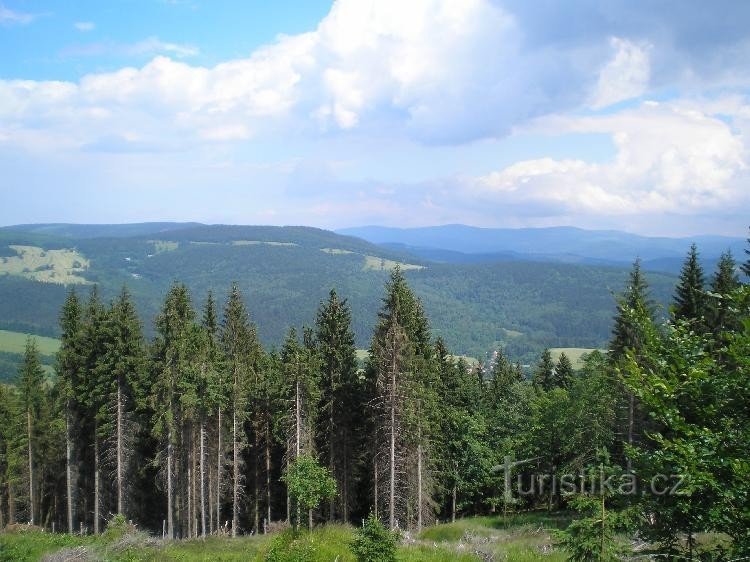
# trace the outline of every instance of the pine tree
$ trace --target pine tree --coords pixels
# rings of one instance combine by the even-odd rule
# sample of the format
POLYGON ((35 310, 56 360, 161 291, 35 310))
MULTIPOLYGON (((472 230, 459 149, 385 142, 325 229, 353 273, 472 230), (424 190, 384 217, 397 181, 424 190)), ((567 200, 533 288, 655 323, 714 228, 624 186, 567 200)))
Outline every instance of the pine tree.
POLYGON ((554 371, 554 385, 559 388, 569 388, 573 380, 574 372, 573 366, 570 360, 566 354, 563 352, 561 353, 554 371))
POLYGON ((41 455, 39 448, 40 432, 39 421, 45 404, 44 381, 44 373, 41 364, 35 339, 28 337, 26 343, 23 361, 19 369, 18 382, 21 409, 26 423, 26 440, 28 459, 26 476, 28 481, 28 515, 30 524, 35 525, 35 516, 39 503, 38 490, 40 489, 38 460, 41 455))
MULTIPOLYGON (((746 261, 742 264, 741 268, 743 272, 746 276, 750 277, 750 257, 749 257, 747 261, 746 261)), ((745 249, 745 254, 749 256, 750 256, 750 248, 749 249, 745 249)), ((750 238, 748 238, 748 244, 750 244, 750 238)))
POLYGON ((132 414, 137 401, 145 401, 145 384, 146 356, 140 321, 128 290, 123 287, 118 299, 113 303, 101 327, 105 340, 105 350, 96 363, 98 386, 96 390, 100 397, 101 408, 98 413, 98 425, 103 438, 107 461, 112 470, 114 489, 114 509, 116 514, 127 515, 126 504, 127 488, 130 482, 135 441, 135 428, 132 414))
POLYGON ((692 321, 701 326, 705 319, 707 307, 706 303, 705 282, 703 269, 699 261, 699 257, 696 245, 692 244, 687 257, 681 271, 680 278, 675 291, 673 312, 675 319, 692 321))
POLYGON ((546 391, 551 390, 555 385, 555 365, 553 361, 551 353, 549 349, 545 349, 541 356, 538 364, 533 376, 533 382, 536 387, 546 391))
POLYGON ((628 349, 637 353, 642 345, 643 336, 640 332, 640 326, 633 323, 631 315, 627 314, 627 310, 641 310, 653 319, 653 306, 649 292, 648 284, 641 270, 640 260, 635 260, 624 292, 617 300, 617 313, 614 320, 613 336, 610 345, 610 357, 613 361, 617 361, 624 356, 628 349))
POLYGON ((161 312, 156 320, 157 335, 153 345, 152 369, 155 381, 151 394, 151 402, 154 413, 152 424, 154 435, 162 442, 164 449, 159 456, 163 477, 166 485, 167 507, 167 538, 174 538, 185 531, 180 522, 175 521, 179 501, 179 513, 187 513, 183 494, 177 495, 177 489, 185 479, 183 440, 184 420, 181 401, 181 393, 184 376, 193 368, 196 357, 191 341, 194 331, 194 313, 187 288, 183 285, 174 284, 170 289, 161 312))
POLYGON ((0 518, 2 518, 4 499, 7 504, 6 518, 2 527, 6 524, 13 524, 18 522, 16 509, 17 503, 23 494, 22 483, 22 476, 27 463, 27 454, 24 439, 24 432, 25 421, 20 409, 19 397, 15 387, 0 384, 0 518))
POLYGON ((247 409, 251 382, 258 365, 260 347, 258 343, 255 328, 251 323, 237 284, 233 284, 224 311, 220 339, 228 377, 229 393, 228 409, 231 417, 232 463, 232 536, 238 536, 240 524, 240 512, 244 487, 244 456, 247 445, 247 435, 243 427, 248 415, 247 409))
POLYGON ((75 417, 78 410, 75 389, 78 385, 78 379, 84 371, 81 336, 82 324, 82 313, 81 306, 75 291, 71 290, 68 294, 60 316, 61 344, 57 357, 56 371, 58 376, 57 384, 59 395, 63 403, 65 423, 65 441, 66 447, 65 460, 66 482, 65 486, 66 518, 68 533, 72 534, 75 528, 74 491, 74 473, 78 473, 74 466, 76 454, 74 450, 74 434, 76 422, 75 417))
POLYGON ((321 398, 319 427, 320 431, 319 450, 336 482, 339 491, 338 500, 331 498, 328 508, 329 520, 339 519, 348 522, 356 490, 360 460, 358 456, 358 439, 362 429, 360 412, 364 409, 364 402, 358 379, 355 340, 351 327, 351 312, 346 300, 340 300, 335 290, 331 290, 328 301, 320 305, 316 321, 316 344, 321 364, 321 398))
POLYGON ((739 329, 739 322, 730 304, 729 296, 741 286, 736 270, 737 265, 729 250, 721 255, 716 271, 711 282, 708 319, 711 331, 716 335, 726 331, 734 331, 739 329))

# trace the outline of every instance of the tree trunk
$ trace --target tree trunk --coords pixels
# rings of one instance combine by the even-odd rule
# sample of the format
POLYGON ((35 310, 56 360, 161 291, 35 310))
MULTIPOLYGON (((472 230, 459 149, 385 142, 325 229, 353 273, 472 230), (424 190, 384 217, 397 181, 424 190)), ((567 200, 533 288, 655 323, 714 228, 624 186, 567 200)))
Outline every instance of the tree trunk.
POLYGON ((391 530, 395 529, 395 480, 396 476, 395 457, 395 448, 396 398, 395 394, 396 390, 396 367, 395 334, 394 336, 394 348, 392 354, 390 400, 390 440, 389 463, 390 472, 389 493, 389 525, 391 530))
POLYGON ((237 537, 237 529, 239 522, 239 449, 236 406, 233 409, 232 433, 233 445, 233 485, 232 508, 232 536, 237 537))
POLYGON ((13 493, 13 487, 9 479, 7 484, 8 498, 8 516, 9 524, 13 524, 16 523, 16 519, 15 500, 13 493))
POLYGON ((266 419, 265 438, 265 452, 266 474, 266 492, 267 514, 267 521, 269 525, 271 521, 272 498, 271 483, 271 461, 270 438, 270 425, 268 419, 266 419))
POLYGON ((66 430, 66 496, 67 518, 67 523, 68 533, 72 535, 74 527, 73 514, 72 479, 72 447, 70 409, 70 399, 66 403, 66 430))
POLYGON ((174 531, 174 519, 173 515, 174 511, 174 499, 173 466, 173 454, 172 433, 171 428, 168 433, 167 456, 167 530, 168 538, 172 540, 175 536, 174 531))
POLYGON ((421 533, 423 521, 423 501, 422 478, 422 446, 419 442, 417 449, 417 455, 418 457, 417 462, 418 494, 417 505, 417 531, 421 533))
POLYGON ((27 408, 27 428, 28 450, 28 462, 29 484, 29 520, 31 525, 35 524, 34 516, 35 512, 34 483, 33 460, 32 429, 32 421, 31 410, 27 408))
POLYGON ((202 416, 201 418, 200 431, 200 504, 201 526, 201 536, 206 537, 206 509, 205 486, 205 465, 204 467, 205 451, 204 447, 205 439, 205 422, 202 416))
POLYGON ((222 427, 221 423, 222 417, 222 412, 220 406, 218 409, 217 434, 217 462, 216 485, 216 530, 218 531, 221 525, 220 521, 221 513, 221 486, 222 464, 222 444, 221 440, 222 436, 222 427))
POLYGON ((124 515, 124 495, 123 490, 124 486, 123 463, 123 414, 122 391, 122 382, 118 377, 117 386, 117 402, 116 425, 116 445, 117 449, 116 454, 117 502, 117 513, 124 515))
POLYGON ((452 489, 452 500, 451 519, 452 523, 455 523, 456 519, 456 515, 457 507, 456 509, 457 499, 457 487, 454 485, 452 489))
POLYGON ((260 523, 260 503, 259 480, 259 473, 260 469, 258 452, 260 448, 258 431, 254 430, 254 448, 253 455, 254 459, 253 463, 254 467, 254 533, 259 535, 260 523))
POLYGON ((100 514, 100 456, 99 449, 98 424, 95 424, 94 445, 94 522, 93 526, 94 530, 94 534, 99 534, 100 514))

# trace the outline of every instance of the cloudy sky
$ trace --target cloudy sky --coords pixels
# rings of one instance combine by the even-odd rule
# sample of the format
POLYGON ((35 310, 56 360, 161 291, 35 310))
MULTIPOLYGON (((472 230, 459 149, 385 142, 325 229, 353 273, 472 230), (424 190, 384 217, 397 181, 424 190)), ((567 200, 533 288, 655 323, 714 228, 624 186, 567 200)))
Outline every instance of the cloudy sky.
POLYGON ((192 220, 228 223, 297 224, 331 227, 377 224, 404 226, 462 223, 484 226, 576 225, 586 228, 614 228, 649 234, 746 234, 750 217, 750 1, 690 0, 335 0, 240 0, 82 0, 77 2, 0 0, 0 224, 31 222, 125 222, 155 220, 192 220))

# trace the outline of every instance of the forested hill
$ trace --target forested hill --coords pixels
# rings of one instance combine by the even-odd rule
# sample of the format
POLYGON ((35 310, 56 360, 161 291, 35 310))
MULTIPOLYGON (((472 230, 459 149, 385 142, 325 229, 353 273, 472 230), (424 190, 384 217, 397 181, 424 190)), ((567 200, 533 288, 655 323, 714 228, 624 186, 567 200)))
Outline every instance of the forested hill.
POLYGON ((676 238, 643 236, 615 230, 587 230, 571 227, 525 228, 481 228, 463 225, 445 225, 429 227, 409 228, 396 228, 369 226, 341 229, 339 233, 356 236, 388 248, 397 248, 433 261, 452 263, 465 263, 511 261, 538 261, 622 266, 629 265, 638 256, 647 269, 677 273, 691 244, 695 242, 701 251, 701 257, 708 270, 713 269, 723 251, 731 250, 736 257, 743 255, 745 242, 744 237, 702 236, 676 238))
MULTIPOLYGON (((443 336, 452 351, 479 357, 495 347, 504 346, 512 357, 530 363, 544 347, 601 347, 609 340, 615 293, 623 289, 628 268, 590 265, 515 261, 475 263, 439 263, 325 230, 301 227, 236 226, 158 223, 133 225, 36 225, 0 228, 0 329, 43 335, 56 336, 59 310, 70 285, 85 293, 96 282, 106 300, 113 297, 125 283, 133 294, 148 333, 170 284, 177 279, 187 284, 197 305, 201 305, 209 289, 222 301, 232 281, 238 281, 265 346, 279 346, 288 327, 313 324, 316 308, 333 286, 350 301, 358 347, 368 347, 388 270, 399 264, 427 309, 435 335, 443 336)), ((667 303, 676 279, 669 274, 648 274, 654 300, 667 303)))

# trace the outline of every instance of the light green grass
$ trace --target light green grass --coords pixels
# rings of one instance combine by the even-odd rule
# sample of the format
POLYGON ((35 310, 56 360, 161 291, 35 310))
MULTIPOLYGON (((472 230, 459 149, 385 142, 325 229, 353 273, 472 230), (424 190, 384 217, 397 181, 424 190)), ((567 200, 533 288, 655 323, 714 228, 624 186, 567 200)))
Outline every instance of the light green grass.
POLYGON ((16 252, 17 256, 0 257, 0 274, 19 276, 42 282, 62 284, 84 284, 89 283, 81 274, 89 268, 90 263, 84 256, 73 249, 46 250, 35 246, 11 245, 9 247, 16 252))
POLYGON ((371 270, 380 271, 391 271, 398 266, 402 271, 411 270, 419 270, 424 269, 424 266, 399 262, 379 257, 368 255, 364 255, 365 262, 362 269, 365 271, 371 270))
POLYGON ((175 241, 151 240, 150 243, 153 244, 154 254, 158 254, 177 250, 179 246, 179 243, 175 241))
MULTIPOLYGON (((557 362, 561 354, 565 353, 573 365, 574 369, 579 369, 583 367, 583 356, 597 350, 589 348, 550 348, 550 352, 554 361, 557 362)), ((598 350, 604 353, 604 350, 598 350)))
POLYGON ((341 249, 335 248, 321 248, 320 251, 326 253, 333 255, 341 255, 354 254, 355 252, 348 250, 341 249))
POLYGON ((294 247, 299 245, 293 242, 264 241, 246 240, 235 240, 230 243, 234 246, 262 245, 282 247, 294 247))
MULTIPOLYGON (((12 331, 0 330, 0 352, 15 353, 20 354, 24 353, 28 334, 12 331)), ((37 346, 40 354, 50 356, 54 355, 58 350, 60 346, 60 340, 47 337, 33 335, 32 338, 36 340, 37 346)))

